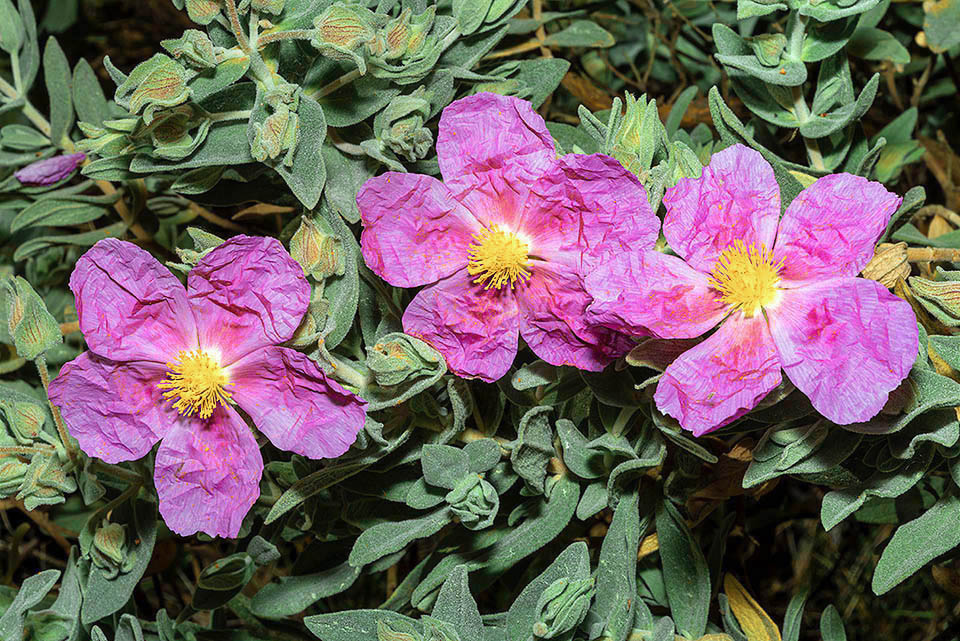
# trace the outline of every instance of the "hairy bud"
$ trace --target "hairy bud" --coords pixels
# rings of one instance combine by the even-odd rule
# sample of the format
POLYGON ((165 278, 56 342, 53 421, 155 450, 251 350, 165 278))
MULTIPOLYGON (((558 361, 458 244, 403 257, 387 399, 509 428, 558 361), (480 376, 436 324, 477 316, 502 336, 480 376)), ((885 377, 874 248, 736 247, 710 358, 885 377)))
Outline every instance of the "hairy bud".
POLYGON ((6 305, 8 328, 19 356, 28 360, 33 360, 49 349, 62 343, 63 339, 59 324, 47 310, 42 299, 21 276, 4 281, 4 291, 6 298, 6 305))
POLYGON ((178 59, 183 58, 189 65, 202 69, 211 69, 217 66, 217 59, 212 42, 207 34, 195 29, 187 29, 180 38, 161 41, 161 46, 178 59))
POLYGON ((290 252, 293 258, 299 262, 303 268, 305 273, 317 280, 322 280, 334 275, 343 275, 345 269, 343 251, 341 239, 333 233, 326 221, 305 216, 301 220, 301 225, 290 240, 290 252))

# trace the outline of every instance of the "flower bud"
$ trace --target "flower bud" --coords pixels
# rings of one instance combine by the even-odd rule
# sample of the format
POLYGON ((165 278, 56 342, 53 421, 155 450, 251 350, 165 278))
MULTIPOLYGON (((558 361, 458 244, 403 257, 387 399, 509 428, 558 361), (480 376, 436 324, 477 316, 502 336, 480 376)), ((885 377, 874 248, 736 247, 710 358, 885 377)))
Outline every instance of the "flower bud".
POLYGON ((560 578, 553 582, 542 594, 537 605, 538 616, 532 632, 536 638, 550 639, 561 635, 577 626, 586 615, 594 592, 594 578, 575 580, 560 578))
POLYGON ((406 55, 413 57, 421 54, 426 44, 427 37, 433 26, 435 17, 436 10, 436 6, 430 6, 422 13, 412 18, 408 26, 408 39, 406 45, 406 55))
POLYGON ((655 152, 660 141, 659 130, 663 128, 654 100, 647 101, 645 97, 635 98, 628 92, 626 96, 626 112, 619 128, 614 137, 612 154, 623 166, 636 175, 643 176, 650 170, 655 152))
POLYGON ((107 580, 112 579, 120 574, 130 572, 136 560, 136 551, 129 548, 125 526, 117 523, 110 523, 104 518, 102 525, 97 528, 93 536, 93 544, 89 550, 89 555, 94 564, 102 570, 107 580))
POLYGON ((144 110, 144 120, 149 123, 152 119, 154 110, 160 107, 171 107, 185 102, 192 92, 186 83, 188 76, 186 69, 176 61, 163 54, 155 54, 152 58, 138 65, 118 88, 115 93, 115 99, 117 103, 127 108, 136 115, 144 110))
POLYGON ((343 275, 345 270, 342 242, 340 238, 334 234, 327 223, 321 219, 315 220, 305 215, 301 220, 301 225, 290 240, 290 255, 304 268, 304 273, 319 281, 334 275, 343 275))
POLYGON ((444 362, 442 356, 428 344, 416 338, 400 333, 392 333, 384 336, 372 348, 368 348, 367 364, 377 384, 382 387, 392 387, 433 372, 444 362))
POLYGON ((425 88, 421 86, 411 94, 398 96, 391 101, 385 109, 378 113, 374 121, 374 133, 379 141, 390 150, 412 162, 424 158, 433 146, 433 135, 424 125, 425 119, 429 117, 431 105, 425 93, 425 88))
POLYGON ((46 414, 45 410, 37 404, 26 402, 18 402, 0 401, 0 407, 3 411, 4 416, 12 434, 18 443, 22 445, 30 445, 40 437, 46 414))
POLYGON ((186 0, 185 3, 188 14, 191 20, 200 25, 206 25, 213 21, 220 12, 221 8, 221 4, 220 0, 186 0))
POLYGON ((400 15, 388 22, 386 26, 376 34, 375 38, 368 45, 371 54, 384 60, 394 60, 406 57, 414 57, 418 55, 426 42, 426 37, 433 25, 436 11, 435 6, 430 6, 424 12, 412 18, 412 11, 409 7, 403 10, 400 15))
POLYGON ((84 153, 69 154, 57 156, 34 162, 15 172, 14 175, 23 185, 40 186, 51 185, 70 176, 87 157, 84 153))
MULTIPOLYGON (((115 130, 104 127, 95 126, 85 122, 77 122, 78 126, 87 138, 76 142, 76 148, 88 152, 92 152, 102 157, 110 157, 126 153, 130 147, 130 141, 127 132, 115 130)), ((129 119, 136 122, 140 119, 129 119)))
POLYGON ((4 281, 4 291, 6 298, 6 307, 8 328, 18 354, 22 359, 33 360, 49 349, 62 343, 63 339, 59 324, 47 310, 42 299, 21 276, 4 281))
POLYGON ((468 529, 477 530, 490 526, 495 518, 499 508, 499 497, 495 488, 489 483, 476 474, 470 474, 457 482, 453 489, 446 495, 445 499, 450 506, 452 511, 468 529))
POLYGON ((57 457, 38 454, 34 454, 31 459, 20 485, 16 496, 17 500, 23 500, 26 509, 32 510, 41 505, 51 505, 64 502, 64 495, 77 491, 77 485, 72 475, 66 473, 57 457))
POLYGON ((278 110, 268 116, 263 123, 253 122, 254 138, 251 144, 251 155, 257 160, 261 162, 278 158, 282 152, 287 151, 283 161, 286 166, 291 166, 294 151, 299 140, 299 117, 283 104, 278 110))
POLYGON ((21 486, 25 477, 29 464, 15 457, 9 457, 0 459, 0 497, 5 498, 17 492, 21 486))
POLYGON ((216 67, 217 61, 212 42, 207 34, 195 29, 187 29, 180 38, 161 41, 161 46, 173 55, 177 59, 183 58, 192 66, 201 69, 211 69, 216 67))
POLYGON ((360 48, 374 37, 372 12, 360 6, 336 4, 329 7, 318 17, 314 19, 315 35, 310 43, 328 57, 337 60, 353 60, 362 74, 366 72, 366 61, 360 48))
POLYGON ((138 139, 149 137, 153 147, 152 156, 168 160, 181 160, 193 153, 206 138, 213 121, 205 111, 195 105, 186 104, 157 111, 149 124, 142 127, 134 133, 133 138, 138 139))

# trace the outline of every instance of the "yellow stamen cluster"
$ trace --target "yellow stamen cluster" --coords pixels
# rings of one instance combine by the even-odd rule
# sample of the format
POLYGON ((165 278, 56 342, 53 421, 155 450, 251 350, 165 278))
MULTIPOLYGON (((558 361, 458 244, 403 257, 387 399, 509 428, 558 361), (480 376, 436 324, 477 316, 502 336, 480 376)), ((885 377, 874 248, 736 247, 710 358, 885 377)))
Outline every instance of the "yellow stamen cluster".
POLYGON ((469 246, 469 254, 468 273, 473 276, 479 276, 473 281, 478 284, 486 283, 485 288, 501 288, 505 285, 513 287, 518 280, 522 281, 530 277, 529 244, 513 233, 494 226, 474 235, 475 242, 469 246))
POLYGON ((188 416, 197 413, 200 418, 209 418, 220 403, 226 404, 232 395, 223 388, 230 383, 225 371, 213 357, 198 349, 189 352, 181 350, 176 361, 166 363, 169 370, 164 381, 158 384, 159 388, 169 390, 163 393, 164 398, 177 399, 173 406, 181 415, 188 416))
POLYGON ((758 249, 753 246, 746 246, 741 240, 737 240, 733 245, 722 252, 711 274, 709 285, 721 292, 721 299, 749 317, 760 311, 763 307, 772 303, 777 299, 779 289, 777 286, 780 281, 779 272, 782 267, 782 261, 774 262, 772 252, 762 246, 758 249))

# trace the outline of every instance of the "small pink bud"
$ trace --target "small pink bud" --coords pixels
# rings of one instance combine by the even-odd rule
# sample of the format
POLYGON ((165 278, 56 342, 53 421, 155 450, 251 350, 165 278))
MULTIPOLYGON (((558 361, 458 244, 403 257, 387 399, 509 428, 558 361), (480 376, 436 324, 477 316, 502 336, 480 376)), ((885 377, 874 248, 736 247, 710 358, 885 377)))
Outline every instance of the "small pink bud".
POLYGON ((48 185, 53 184, 67 177, 86 159, 86 155, 81 152, 72 154, 58 156, 38 161, 31 164, 15 172, 14 176, 24 185, 48 185))

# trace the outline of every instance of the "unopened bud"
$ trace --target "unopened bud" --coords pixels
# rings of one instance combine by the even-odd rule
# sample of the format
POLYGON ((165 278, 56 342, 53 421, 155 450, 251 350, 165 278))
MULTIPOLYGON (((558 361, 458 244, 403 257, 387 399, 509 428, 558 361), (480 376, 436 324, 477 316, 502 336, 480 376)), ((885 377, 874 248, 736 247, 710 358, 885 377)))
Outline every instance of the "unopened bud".
POLYGON ((213 21, 220 12, 221 8, 221 4, 220 0, 186 0, 185 3, 189 18, 197 24, 206 25, 213 21))
POLYGON ((46 414, 45 410, 37 404, 26 402, 18 402, 0 401, 0 405, 9 428, 17 442, 23 445, 30 445, 40 437, 46 414))
POLYGON ((366 63, 361 46, 373 39, 375 34, 373 26, 372 13, 364 7, 335 4, 327 8, 322 15, 314 19, 315 36, 310 42, 329 58, 340 60, 352 60, 357 66, 361 74, 366 73, 366 63))
POLYGON ((111 523, 104 519, 102 524, 97 528, 93 536, 93 544, 88 551, 90 557, 94 564, 101 569, 107 579, 112 579, 120 574, 130 572, 136 560, 136 551, 129 548, 126 527, 117 523, 111 523))
POLYGON ((21 276, 4 281, 4 292, 7 298, 6 305, 8 328, 18 354, 22 359, 33 360, 49 349, 62 343, 63 339, 59 324, 47 310, 42 299, 21 276))
POLYGON ((66 473, 57 457, 34 454, 31 459, 20 485, 16 498, 23 501, 27 510, 32 510, 41 505, 51 505, 64 502, 64 495, 77 491, 77 485, 72 476, 66 473))
POLYGON ((397 96, 374 119, 374 134, 380 142, 392 151, 412 162, 424 158, 433 146, 433 135, 424 125, 424 121, 429 117, 431 106, 424 87, 419 87, 413 94, 397 96))
POLYGON ((540 597, 536 608, 539 613, 532 631, 534 636, 547 639, 557 637, 577 626, 587 614, 594 590, 594 578, 575 580, 560 578, 550 584, 540 597))
POLYGON ((126 534, 123 525, 115 523, 109 523, 105 521, 96 531, 94 535, 94 544, 99 551, 107 558, 115 562, 122 561, 124 554, 123 554, 126 542, 126 534))
POLYGON ((612 154, 623 166, 636 175, 645 175, 651 169, 654 153, 660 141, 660 130, 663 126, 659 118, 655 100, 647 101, 645 95, 637 99, 628 92, 626 96, 626 111, 622 122, 614 137, 612 154))
POLYGON ((185 102, 192 92, 186 83, 188 76, 186 69, 176 61, 163 54, 155 54, 152 58, 138 65, 117 89, 115 95, 115 100, 135 114, 144 111, 144 120, 148 122, 152 121, 153 111, 159 107, 171 107, 185 102))
POLYGON ((52 157, 35 162, 15 172, 14 175, 21 184, 28 185, 50 185, 58 182, 71 175, 86 158, 85 153, 75 153, 52 157))
POLYGON ((15 457, 0 459, 0 497, 5 498, 17 492, 22 484, 29 465, 15 457))
POLYGON ((149 136, 153 149, 153 156, 168 160, 181 160, 192 154, 206 138, 212 124, 212 120, 207 112, 192 104, 184 104, 168 109, 164 109, 156 112, 152 121, 134 134, 134 138, 139 139, 149 136))
POLYGON ((299 120, 297 115, 284 106, 268 116, 263 123, 253 123, 254 133, 254 138, 251 144, 251 153, 254 158, 261 162, 278 158, 282 152, 287 151, 284 162, 288 166, 292 164, 292 158, 299 136, 299 120))
POLYGON ((410 8, 404 9, 400 15, 390 21, 376 36, 375 40, 370 43, 370 50, 372 54, 386 60, 393 60, 406 57, 415 57, 423 47, 426 41, 426 37, 433 25, 436 11, 436 6, 430 6, 421 14, 413 16, 410 8))
POLYGON ((162 40, 160 45, 178 59, 182 58, 193 66, 203 69, 216 67, 217 61, 212 42, 207 34, 195 29, 189 29, 183 32, 182 38, 162 40))
POLYGON ((367 365, 379 387, 392 387, 423 375, 435 373, 444 363, 442 356, 433 348, 425 342, 402 333, 392 333, 384 336, 372 348, 368 348, 367 365))
POLYGON ((305 273, 317 280, 322 280, 334 275, 343 275, 345 269, 342 242, 340 238, 333 233, 326 221, 319 219, 315 220, 308 216, 303 216, 300 226, 290 241, 290 255, 301 264, 305 273))
POLYGON ((499 496, 495 488, 488 482, 476 474, 471 474, 457 481, 454 487, 445 497, 446 502, 450 505, 452 511, 459 519, 462 525, 472 530, 478 530, 487 527, 493 523, 499 508, 499 496))

